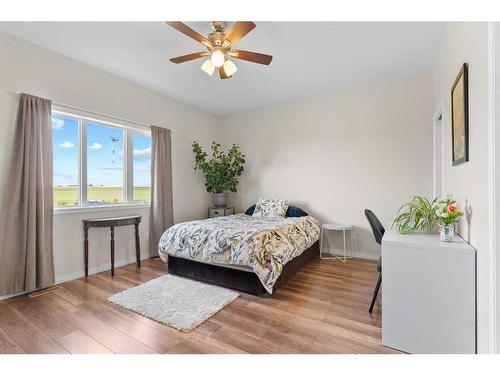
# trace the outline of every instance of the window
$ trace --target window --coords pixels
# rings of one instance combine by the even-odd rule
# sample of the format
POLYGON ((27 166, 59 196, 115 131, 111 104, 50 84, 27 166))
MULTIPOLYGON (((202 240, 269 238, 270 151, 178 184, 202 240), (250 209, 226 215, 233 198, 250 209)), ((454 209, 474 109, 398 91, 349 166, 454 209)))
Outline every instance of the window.
POLYGON ((149 202, 151 189, 151 140, 149 131, 118 123, 114 120, 105 118, 101 116, 88 115, 77 111, 70 113, 64 110, 54 109, 52 115, 54 182, 54 206, 59 207, 82 207, 149 202))
POLYGON ((78 154, 79 132, 79 121, 73 118, 54 115, 52 118, 52 133, 54 156, 53 164, 54 192, 54 205, 60 206, 64 206, 68 205, 73 206, 78 204, 79 200, 79 187, 78 164, 79 158, 78 154))
POLYGON ((87 147, 87 201, 88 205, 95 205, 115 203, 124 203, 126 199, 124 192, 125 185, 124 176, 124 130, 114 127, 103 126, 97 123, 86 123, 87 147))
POLYGON ((132 135, 133 155, 133 201, 141 201, 150 200, 151 186, 151 139, 149 136, 139 135, 132 135))

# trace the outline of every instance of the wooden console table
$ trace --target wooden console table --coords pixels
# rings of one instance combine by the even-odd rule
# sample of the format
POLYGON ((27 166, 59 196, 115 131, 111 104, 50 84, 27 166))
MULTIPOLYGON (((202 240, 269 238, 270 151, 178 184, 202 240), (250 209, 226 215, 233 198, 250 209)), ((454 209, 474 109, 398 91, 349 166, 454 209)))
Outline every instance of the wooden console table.
POLYGON ((109 227, 111 235, 110 247, 111 251, 111 275, 114 276, 115 245, 114 242, 114 229, 118 226, 135 225, 136 259, 138 267, 140 268, 140 247, 139 226, 142 216, 140 215, 133 215, 133 216, 106 218, 92 219, 82 220, 84 233, 84 247, 85 269, 85 276, 88 277, 88 230, 92 227, 109 227))

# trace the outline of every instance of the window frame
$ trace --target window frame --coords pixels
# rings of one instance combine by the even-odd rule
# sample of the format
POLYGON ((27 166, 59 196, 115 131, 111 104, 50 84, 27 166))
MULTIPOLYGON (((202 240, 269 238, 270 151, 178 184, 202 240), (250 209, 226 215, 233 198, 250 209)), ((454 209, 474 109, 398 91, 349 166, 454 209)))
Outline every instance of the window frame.
POLYGON ((68 213, 91 212, 127 209, 135 207, 150 207, 150 201, 133 200, 134 178, 133 171, 134 167, 133 154, 133 136, 138 135, 151 138, 151 131, 142 127, 132 125, 124 121, 75 109, 69 109, 61 106, 53 105, 51 115, 65 117, 78 121, 78 147, 77 151, 78 157, 78 201, 77 205, 65 206, 58 206, 54 205, 54 214, 68 213), (123 131, 123 182, 124 194, 122 203, 113 203, 94 205, 88 205, 88 190, 87 179, 88 175, 87 164, 87 155, 88 151, 87 136, 87 125, 90 123, 106 127, 119 129, 123 131))

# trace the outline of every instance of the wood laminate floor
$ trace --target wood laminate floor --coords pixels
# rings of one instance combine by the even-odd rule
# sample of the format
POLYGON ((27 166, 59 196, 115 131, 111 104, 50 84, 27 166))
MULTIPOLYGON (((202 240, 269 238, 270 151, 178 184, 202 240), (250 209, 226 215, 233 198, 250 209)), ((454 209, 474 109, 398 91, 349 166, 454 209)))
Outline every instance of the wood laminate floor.
POLYGON ((58 290, 33 298, 22 296, 0 302, 0 353, 289 353, 399 353, 381 345, 381 321, 380 300, 376 305, 372 314, 367 313, 377 275, 375 262, 353 258, 345 264, 336 261, 315 259, 298 272, 270 297, 265 298, 243 295, 191 332, 183 333, 105 301, 110 295, 140 284, 167 273, 166 265, 157 258, 144 261, 140 270, 133 264, 117 268, 113 279, 108 271, 61 284, 58 290))

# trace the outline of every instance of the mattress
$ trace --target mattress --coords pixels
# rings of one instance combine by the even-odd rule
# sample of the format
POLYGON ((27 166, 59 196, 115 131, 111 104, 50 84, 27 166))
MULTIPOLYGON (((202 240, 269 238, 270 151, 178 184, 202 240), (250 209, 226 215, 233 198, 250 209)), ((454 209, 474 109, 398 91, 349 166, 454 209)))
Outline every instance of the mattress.
POLYGON ((281 218, 281 217, 268 218, 256 217, 244 214, 240 214, 210 219, 180 223, 169 228, 160 239, 159 248, 159 254, 162 260, 166 262, 169 255, 205 263, 254 272, 259 278, 266 290, 271 293, 274 285, 286 263, 298 256, 319 239, 320 227, 319 222, 311 216, 281 218))

